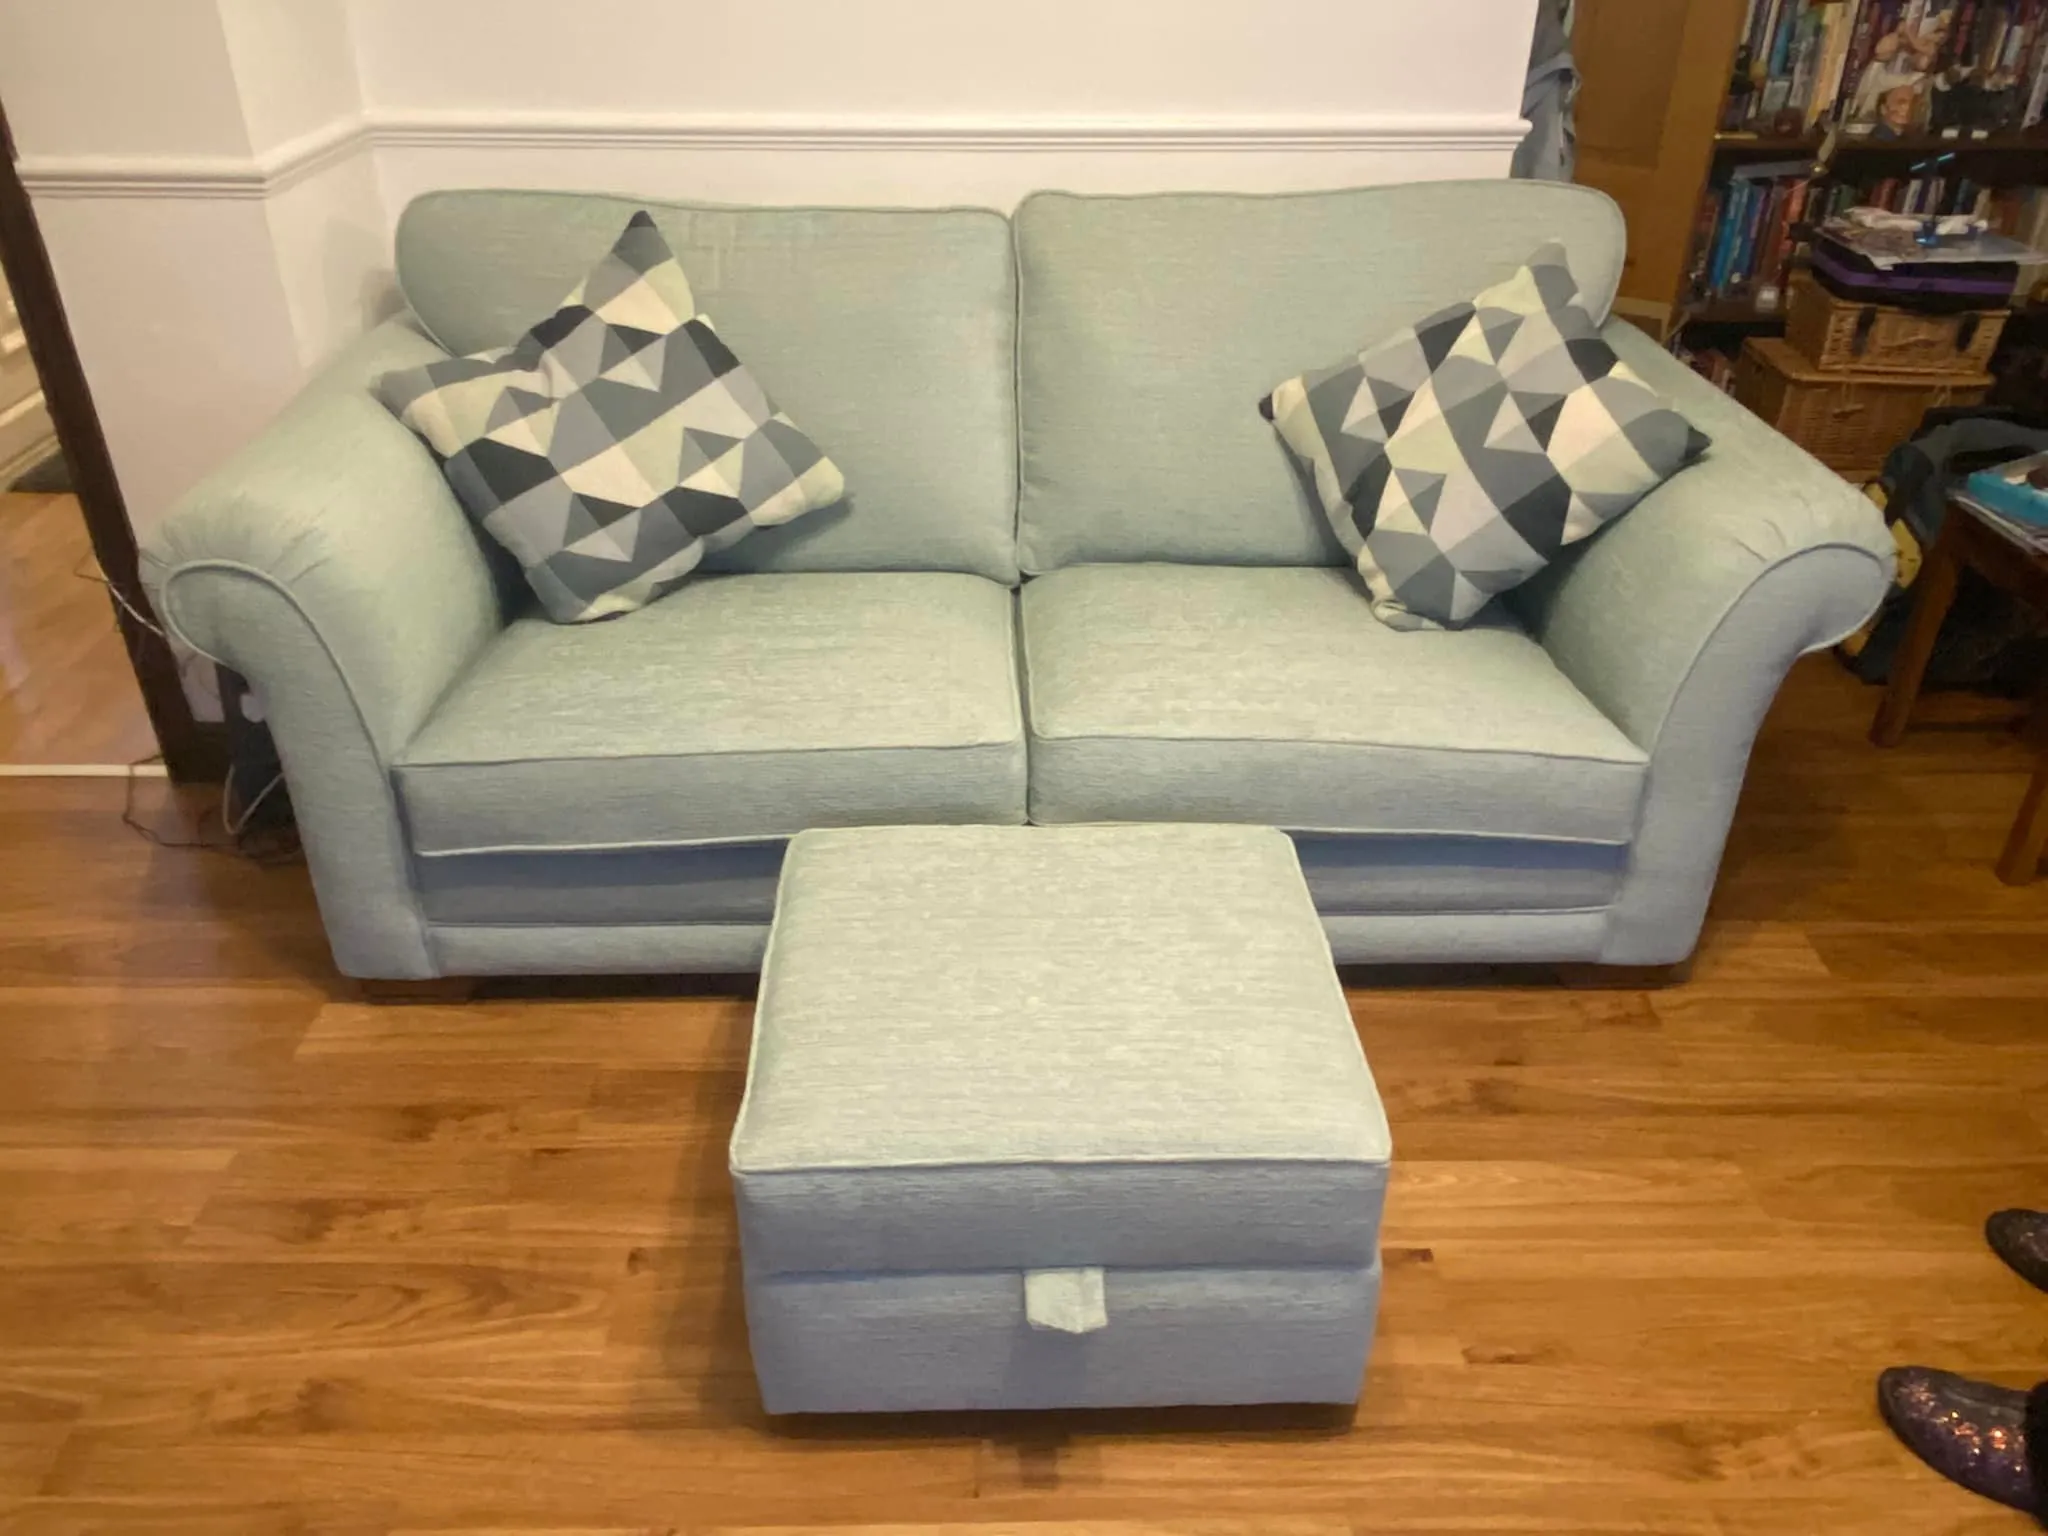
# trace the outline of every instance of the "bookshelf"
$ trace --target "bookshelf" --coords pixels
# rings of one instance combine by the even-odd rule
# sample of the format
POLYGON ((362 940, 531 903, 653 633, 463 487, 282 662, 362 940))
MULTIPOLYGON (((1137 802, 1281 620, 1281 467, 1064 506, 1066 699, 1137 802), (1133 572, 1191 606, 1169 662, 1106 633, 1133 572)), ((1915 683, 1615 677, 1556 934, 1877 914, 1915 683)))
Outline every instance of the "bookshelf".
POLYGON ((1906 211, 1982 211, 2004 230, 2039 242, 2048 229, 2048 0, 1579 0, 1576 45, 1581 70, 1579 180, 1614 195, 1628 220, 1630 249, 1615 310, 1664 340, 1692 327, 1764 334, 1782 325, 1783 270, 1794 263, 1810 213, 1863 200, 1883 200, 1906 211), (1770 247, 1752 272, 1714 275, 1714 229, 1734 186, 1766 179, 1774 186, 1806 183, 1798 203, 1747 207, 1770 247), (1880 121, 1888 88, 1893 119, 1880 121))

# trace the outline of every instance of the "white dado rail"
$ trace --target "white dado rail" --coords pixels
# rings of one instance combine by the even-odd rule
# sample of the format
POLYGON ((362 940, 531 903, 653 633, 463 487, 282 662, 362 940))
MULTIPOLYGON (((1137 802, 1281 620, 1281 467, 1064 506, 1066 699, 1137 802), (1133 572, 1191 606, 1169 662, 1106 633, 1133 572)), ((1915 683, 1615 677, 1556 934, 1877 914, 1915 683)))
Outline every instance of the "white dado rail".
POLYGON ((426 187, 489 178, 502 184, 600 185, 679 195, 697 173, 708 172, 721 197, 735 194, 721 161, 741 160, 761 202, 789 192, 810 196, 844 176, 851 196, 879 186, 908 202, 980 192, 983 201, 1009 201, 1032 185, 1093 185, 1089 166, 1122 167, 1106 179, 1109 187, 1218 185, 1254 189, 1501 174, 1528 125, 1516 115, 1124 119, 633 115, 380 112, 330 124, 257 156, 23 156, 19 175, 36 198, 265 199, 362 154, 373 155, 396 206, 426 187), (652 169, 659 185, 625 181, 606 167, 652 169), (804 171, 798 163, 830 157, 804 171), (1061 176, 1044 176, 1055 160, 1061 176))
POLYGON ((154 197, 263 200, 365 151, 373 141, 368 124, 348 119, 280 145, 266 154, 251 157, 116 155, 66 156, 23 154, 17 162, 17 173, 35 198, 91 198, 154 197))

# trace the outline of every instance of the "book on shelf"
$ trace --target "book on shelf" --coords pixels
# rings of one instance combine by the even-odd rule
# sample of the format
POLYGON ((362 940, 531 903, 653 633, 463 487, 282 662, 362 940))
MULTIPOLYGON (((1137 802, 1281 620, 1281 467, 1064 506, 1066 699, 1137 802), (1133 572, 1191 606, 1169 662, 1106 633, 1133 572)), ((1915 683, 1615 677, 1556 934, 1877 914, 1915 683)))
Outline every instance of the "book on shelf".
POLYGON ((1855 206, 1882 208, 1890 212, 1922 216, 1961 214, 1985 219, 1998 233, 2019 235, 2011 215, 1999 211, 2015 198, 2036 190, 2032 188, 1991 188, 1968 178, 1944 176, 1890 177, 1863 183, 1832 182, 1810 210, 1810 221, 1818 224, 1855 206))
POLYGON ((1979 211, 1993 230, 2039 250, 2048 251, 2048 189, 2039 185, 1987 189, 1979 211))
POLYGON ((1710 190, 1695 230, 1693 255, 1688 264, 1690 294, 1693 298, 1715 300, 1748 297, 1760 311, 1775 310, 1781 298, 1811 186, 1807 162, 1791 161, 1738 166, 1724 185, 1710 190))
POLYGON ((2035 454, 1973 473, 1965 479, 1962 497, 1982 518, 2008 537, 2037 550, 2048 551, 2048 493, 2030 482, 2037 473, 2048 479, 2048 454, 2035 454))
POLYGON ((1750 0, 1737 55, 1739 78, 1723 114, 1724 127, 1762 132, 1783 131, 1782 114, 1792 114, 1807 133, 1838 127, 1848 134, 1882 140, 1924 134, 1975 134, 2033 126, 2048 108, 2048 0, 1750 0))
POLYGON ((1674 354, 1684 363, 1725 393, 1733 394, 1735 386, 1736 358, 1732 353, 1718 348, 1691 349, 1680 343, 1674 354))

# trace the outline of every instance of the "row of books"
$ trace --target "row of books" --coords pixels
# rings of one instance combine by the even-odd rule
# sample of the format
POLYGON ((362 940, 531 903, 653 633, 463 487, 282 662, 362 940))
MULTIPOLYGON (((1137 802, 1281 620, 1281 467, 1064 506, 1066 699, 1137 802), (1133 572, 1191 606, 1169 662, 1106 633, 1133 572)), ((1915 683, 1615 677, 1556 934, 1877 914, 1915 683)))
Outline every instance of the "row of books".
POLYGON ((1740 167, 1724 186, 1710 189, 1702 204, 1689 275, 1689 289, 1693 297, 1719 299, 1748 295, 1763 309, 1775 307, 1782 293, 1814 183, 1803 164, 1740 167))
POLYGON ((1780 132, 1794 121, 1804 131, 1839 125, 1846 133, 1891 138, 1927 133, 1994 131, 2034 125, 2048 106, 2048 0, 1750 0, 1722 127, 1780 132))
POLYGON ((1854 206, 1870 206, 1910 215, 1939 215, 1962 214, 1991 219, 1996 190, 1960 176, 1924 176, 1910 177, 1888 177, 1866 184, 1832 183, 1810 204, 1808 221, 1817 224, 1854 206))
POLYGON ((1767 312, 1781 303, 1793 260, 1807 230, 1856 206, 1873 206, 1908 214, 1968 214, 1985 219, 1991 230, 2048 252, 2048 186, 1987 187, 1965 178, 1949 176, 1892 177, 1868 183, 1817 180, 1807 175, 1805 166, 1783 161, 1774 165, 1738 168, 1724 186, 1710 189, 1703 200, 1688 271, 1688 297, 1697 300, 1748 299, 1767 312))

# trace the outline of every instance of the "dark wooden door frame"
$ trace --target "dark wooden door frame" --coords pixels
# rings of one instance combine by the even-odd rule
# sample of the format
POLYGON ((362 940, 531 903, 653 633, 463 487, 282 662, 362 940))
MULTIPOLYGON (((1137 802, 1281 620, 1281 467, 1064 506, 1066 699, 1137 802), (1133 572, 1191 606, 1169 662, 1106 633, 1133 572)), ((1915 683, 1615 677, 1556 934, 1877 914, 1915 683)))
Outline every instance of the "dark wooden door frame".
POLYGON ((29 196, 19 177, 13 140, 0 106, 0 256, 56 435, 66 458, 94 553, 112 592, 114 618, 125 643, 169 775, 181 781, 218 780, 226 773, 227 729, 219 723, 196 720, 183 687, 178 660, 168 641, 136 617, 148 614, 150 625, 157 622, 139 577, 137 542, 29 196))

